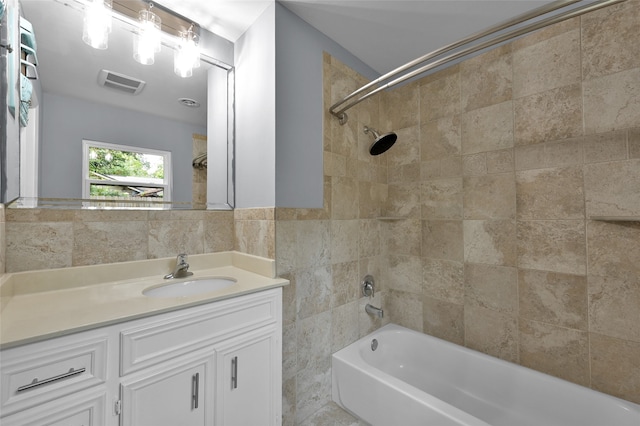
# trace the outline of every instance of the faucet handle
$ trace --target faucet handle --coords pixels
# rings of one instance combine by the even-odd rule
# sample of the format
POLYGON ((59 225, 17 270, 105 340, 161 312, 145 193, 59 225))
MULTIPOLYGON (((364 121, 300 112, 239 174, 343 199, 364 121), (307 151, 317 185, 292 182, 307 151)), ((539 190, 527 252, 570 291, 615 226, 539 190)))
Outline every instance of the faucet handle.
POLYGON ((374 297, 375 289, 375 282, 373 276, 369 275, 366 275, 363 280, 362 283, 362 292, 364 296, 369 297, 374 297))
POLYGON ((185 253, 181 253, 177 255, 177 264, 182 264, 187 263, 187 261, 188 255, 185 253))

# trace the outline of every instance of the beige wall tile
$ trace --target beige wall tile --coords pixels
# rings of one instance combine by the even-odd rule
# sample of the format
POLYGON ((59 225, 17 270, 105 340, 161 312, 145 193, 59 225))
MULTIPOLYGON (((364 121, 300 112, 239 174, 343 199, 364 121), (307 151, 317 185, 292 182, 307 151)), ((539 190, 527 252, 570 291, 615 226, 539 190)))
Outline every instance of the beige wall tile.
POLYGON ((518 315, 518 290, 517 269, 512 267, 504 267, 500 266, 465 263, 464 275, 465 289, 465 306, 477 306, 508 314, 518 315))
POLYGON ((629 158, 640 158, 640 128, 632 128, 634 129, 629 129, 628 134, 629 158))
MULTIPOLYGON (((382 126, 386 129, 398 130, 417 125, 419 121, 419 114, 420 92, 418 87, 418 83, 411 83, 389 92, 385 95, 385 110, 381 122, 382 126)), ((392 130, 377 129, 383 132, 392 130)))
POLYGON ((7 208, 5 211, 5 218, 6 222, 69 222, 74 220, 75 216, 75 211, 73 210, 36 208, 32 209, 21 209, 7 208))
POLYGON ((520 269, 518 273, 519 301, 519 314, 521 318, 576 329, 587 331, 588 326, 587 303, 587 278, 583 275, 574 275, 532 270, 520 269))
POLYGON ((332 219, 354 219, 358 218, 359 208, 357 193, 358 183, 354 179, 337 177, 331 177, 331 211, 332 219))
POLYGON ((545 155, 545 144, 539 144, 519 146, 514 148, 515 166, 515 170, 528 170, 542 168, 546 166, 545 155))
POLYGON ((638 307, 640 307, 640 278, 632 279, 624 279, 608 277, 601 277, 590 275, 588 279, 589 289, 589 311, 590 331, 622 339, 640 342, 640 313, 638 307))
POLYGON ((561 168, 542 169, 516 172, 516 198, 518 219, 584 219, 584 201, 582 167, 565 167, 561 168))
POLYGON ((234 250, 234 220, 232 211, 226 212, 222 212, 206 211, 203 222, 204 232, 204 252, 209 253, 234 250))
POLYGON ((514 136, 513 105, 511 101, 507 101, 502 103, 474 110, 463 114, 461 123, 462 125, 462 154, 468 154, 503 149, 513 147, 514 141, 514 136))
POLYGON ((462 178, 448 178, 444 179, 436 179, 421 183, 421 217, 424 219, 462 219, 463 205, 463 195, 462 191, 463 185, 462 178))
POLYGON ((398 139, 391 149, 382 156, 386 156, 387 164, 389 168, 391 168, 403 165, 417 163, 420 161, 420 128, 417 124, 410 127, 399 128, 397 127, 390 127, 382 129, 378 129, 381 134, 392 131, 396 132, 398 139))
POLYGON ((518 329, 517 320, 515 317, 477 306, 467 305, 464 309, 465 345, 470 348, 512 362, 518 362, 518 329))
POLYGON ((380 255, 382 252, 382 245, 380 223, 378 220, 374 219, 368 220, 359 220, 359 257, 372 257, 380 255))
POLYGON ((352 302, 338 306, 332 310, 331 334, 332 342, 332 353, 337 351, 347 346, 355 341, 359 339, 358 314, 358 304, 357 300, 352 301, 352 302))
POLYGON ((388 265, 385 274, 386 289, 396 290, 421 296, 423 292, 422 267, 422 259, 416 256, 412 256, 389 254, 388 259, 388 265))
POLYGON ((420 149, 421 161, 435 160, 452 155, 459 155, 461 152, 461 124, 460 115, 450 115, 425 122, 421 122, 420 133, 420 138, 421 144, 420 149))
POLYGON ((388 193, 388 187, 386 184, 358 181, 358 196, 359 218, 375 218, 380 216, 386 204, 388 193))
POLYGON ((611 6, 582 16, 582 67, 585 80, 614 73, 632 68, 640 67, 640 58, 637 52, 637 41, 640 36, 640 8, 637 1, 628 1, 621 4, 611 6))
POLYGON ((486 153, 486 161, 487 173, 493 174, 496 173, 503 173, 510 172, 514 171, 514 158, 513 149, 505 149, 507 150, 495 151, 491 151, 486 153))
POLYGON ((344 304, 356 301, 361 295, 361 278, 359 274, 359 266, 358 261, 350 261, 352 262, 337 263, 332 265, 332 288, 331 307, 335 308, 344 304))
POLYGON ((591 385, 594 389, 640 404, 640 342, 634 342, 621 340, 595 333, 590 333, 591 379, 591 385))
POLYGON ((635 68, 614 74, 588 80, 583 83, 585 134, 600 133, 637 126, 640 121, 640 84, 640 68, 635 68))
POLYGON ((588 333, 584 331, 579 331, 533 321, 521 320, 519 325, 520 337, 519 343, 520 353, 520 363, 527 367, 585 386, 590 385, 589 368, 589 354, 588 333))
POLYGON ((558 141, 549 142, 544 145, 545 151, 545 155, 544 159, 546 167, 556 167, 574 165, 582 165, 583 159, 583 138, 579 137, 558 141))
POLYGON ((331 229, 329 221, 322 221, 310 220, 308 221, 298 221, 297 225, 296 252, 296 264, 298 268, 307 268, 330 264, 331 236, 331 229))
POLYGON ((586 205, 586 212, 588 217, 597 216, 640 216, 640 169, 640 159, 632 159, 632 160, 590 164, 584 166, 584 181, 586 205))
POLYGON ((300 270, 295 273, 296 287, 296 295, 297 317, 300 320, 316 315, 329 310, 331 306, 332 292, 332 274, 330 265, 324 265, 300 270))
POLYGON ((462 177, 462 161, 460 156, 455 155, 440 159, 441 171, 441 177, 462 177))
POLYGON ((464 344, 464 305, 460 304, 456 304, 427 296, 423 297, 423 332, 448 341, 462 345, 464 344))
POLYGON ((513 98, 520 98, 564 86, 579 83, 581 79, 580 48, 580 29, 576 28, 523 48, 514 49, 513 56, 513 98))
POLYGON ((421 217, 420 190, 419 190, 421 183, 419 182, 414 182, 410 183, 394 184, 389 185, 387 203, 384 213, 392 216, 418 218, 421 217))
POLYGON ((612 222, 588 221, 587 228, 589 274, 604 277, 621 278, 627 280, 632 280, 640 278, 640 243, 640 222, 612 222))
POLYGON ((438 259, 433 259, 423 258, 423 290, 425 297, 433 298, 463 306, 464 300, 464 264, 460 262, 438 259))
POLYGON ((547 220, 545 221, 519 221, 517 232, 518 254, 518 266, 522 268, 542 270, 580 275, 584 275, 586 271, 586 247, 585 228, 583 220, 547 220))
POLYGON ((469 177, 465 177, 463 181, 464 193, 464 219, 511 219, 515 218, 516 210, 516 187, 514 181, 513 173, 503 173, 490 175, 469 177))
POLYGON ((580 84, 575 84, 520 98, 514 101, 514 116, 515 124, 514 133, 516 146, 527 145, 582 136, 582 100, 580 84))
POLYGON ((421 296, 416 297, 416 294, 395 290, 390 290, 385 297, 385 313, 389 316, 389 320, 394 323, 419 332, 423 332, 423 323, 422 319, 423 303, 421 296))
POLYGON ((465 262, 508 266, 516 266, 516 224, 514 220, 464 220, 464 258, 465 262))
POLYGON ((49 222, 27 223, 11 222, 7 221, 5 225, 6 241, 6 273, 33 270, 68 267, 72 266, 73 238, 73 224, 69 222, 49 222))
POLYGON ((462 62, 460 66, 462 103, 462 111, 468 111, 510 100, 512 96, 512 77, 513 79, 511 44, 493 49, 486 53, 462 62))
MULTIPOLYGON (((358 220, 332 220, 330 223, 331 231, 331 259, 333 263, 336 263, 348 261, 354 261, 358 259, 358 240, 359 225, 358 220)), ((280 225, 278 222, 278 229, 280 225)))
POLYGON ((386 244, 387 254, 394 255, 402 255, 421 256, 421 221, 418 219, 406 219, 404 220, 386 222, 382 222, 381 225, 384 232, 382 243, 386 244))
POLYGON ((442 78, 436 75, 432 76, 432 80, 420 85, 420 122, 423 123, 443 117, 458 115, 461 111, 460 92, 460 76, 459 72, 450 71, 442 73, 442 78))
POLYGON ((605 162, 615 160, 623 160, 627 158, 627 130, 622 130, 602 134, 590 135, 584 138, 584 159, 585 163, 605 162))
POLYGON ((481 153, 475 154, 462 156, 463 170, 463 176, 482 176, 488 173, 487 164, 487 153, 481 153))
MULTIPOLYGON (((149 222, 149 227, 146 221, 118 221, 116 222, 75 222, 73 226, 73 266, 90 265, 147 259, 148 248, 153 248, 152 239, 155 229, 156 222, 149 222)), ((197 250, 186 250, 189 246, 178 246, 184 251, 177 250, 154 257, 165 257, 185 253, 197 254, 202 253, 201 221, 197 221, 195 230, 189 228, 190 222, 178 231, 167 231, 166 239, 174 241, 167 242, 167 246, 179 247, 173 244, 176 238, 183 240, 185 234, 193 236, 191 238, 201 240, 197 250)))
POLYGON ((199 254, 204 252, 204 245, 203 232, 204 230, 203 221, 182 220, 178 221, 168 220, 166 221, 150 221, 148 224, 148 232, 146 223, 144 223, 144 229, 140 231, 148 234, 148 248, 149 258, 158 258, 174 256, 180 253, 195 254, 199 254))
POLYGON ((462 221, 448 220, 436 220, 432 221, 422 221, 422 256, 427 258, 459 261, 463 261, 464 251, 462 221))
POLYGON ((235 232, 234 249, 246 253, 273 259, 275 255, 275 221, 271 220, 236 220, 234 228, 235 232))

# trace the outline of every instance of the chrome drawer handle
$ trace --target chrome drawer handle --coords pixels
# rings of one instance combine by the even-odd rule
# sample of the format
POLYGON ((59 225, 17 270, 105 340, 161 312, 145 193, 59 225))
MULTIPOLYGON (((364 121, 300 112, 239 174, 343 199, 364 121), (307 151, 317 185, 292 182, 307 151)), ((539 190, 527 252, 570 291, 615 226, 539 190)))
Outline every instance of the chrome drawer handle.
POLYGON ((235 390, 238 386, 238 357, 236 356, 232 358, 231 363, 232 367, 231 376, 231 388, 235 390))
POLYGON ((20 392, 28 390, 33 388, 51 383, 56 381, 65 379, 85 372, 86 368, 85 367, 75 370, 72 368, 67 372, 56 376, 39 381, 35 377, 31 383, 17 388, 16 392, 20 392))

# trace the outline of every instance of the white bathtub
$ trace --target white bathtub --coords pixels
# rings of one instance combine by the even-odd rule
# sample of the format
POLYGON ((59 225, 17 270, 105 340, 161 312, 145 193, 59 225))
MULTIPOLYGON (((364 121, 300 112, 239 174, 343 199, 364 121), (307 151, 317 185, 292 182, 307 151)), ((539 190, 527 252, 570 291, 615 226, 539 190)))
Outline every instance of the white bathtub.
POLYGON ((386 426, 426 425, 431 426, 466 425, 472 426, 640 426, 640 406, 602 393, 417 332, 390 324, 332 355, 333 400, 348 411, 373 425, 386 426), (371 350, 374 338, 377 342, 377 350, 371 350))

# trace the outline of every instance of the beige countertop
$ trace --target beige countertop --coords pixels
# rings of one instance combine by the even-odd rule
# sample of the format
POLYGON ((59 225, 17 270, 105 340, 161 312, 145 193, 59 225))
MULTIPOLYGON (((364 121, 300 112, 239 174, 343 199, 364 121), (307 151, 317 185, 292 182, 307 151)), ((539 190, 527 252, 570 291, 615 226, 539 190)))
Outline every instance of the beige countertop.
POLYGON ((188 262, 194 275, 183 279, 164 280, 163 276, 173 269, 175 258, 169 258, 100 265, 6 274, 0 277, 0 348, 4 349, 76 332, 169 311, 202 304, 287 285, 289 281, 275 277, 275 264, 273 260, 236 252, 223 252, 188 256, 188 262), (148 287, 207 277, 229 277, 238 281, 232 286, 212 292, 189 296, 158 298, 147 297, 141 292, 148 287))

